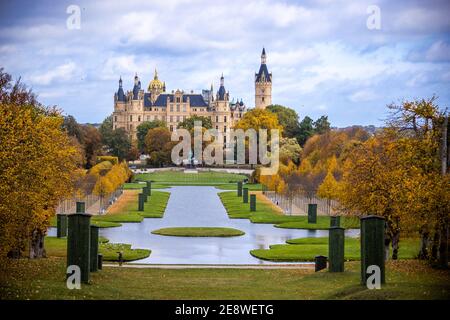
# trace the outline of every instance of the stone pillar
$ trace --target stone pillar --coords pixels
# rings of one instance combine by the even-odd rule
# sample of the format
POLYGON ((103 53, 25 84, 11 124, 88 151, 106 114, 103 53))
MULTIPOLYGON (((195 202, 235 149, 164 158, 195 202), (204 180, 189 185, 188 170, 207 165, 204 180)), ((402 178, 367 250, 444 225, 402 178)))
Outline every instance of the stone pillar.
POLYGON ((102 254, 98 254, 98 270, 102 270, 103 256, 102 254))
POLYGON ((138 195, 138 211, 144 211, 144 207, 145 197, 146 199, 145 195, 146 194, 140 193, 138 195))
POLYGON ((76 213, 68 215, 68 226, 67 249, 67 266, 76 265, 80 268, 81 274, 81 280, 84 284, 89 282, 90 260, 90 221, 91 215, 84 213, 76 213))
POLYGON ((344 250, 345 241, 344 228, 338 227, 331 227, 329 230, 329 272, 344 272, 344 256, 345 248, 344 250))
POLYGON ((308 204, 308 223, 314 223, 314 225, 317 221, 317 204, 308 204))
POLYGON ((243 184, 240 180, 240 182, 237 182, 237 195, 238 197, 242 197, 242 192, 243 184))
POLYGON ((57 237, 59 238, 68 236, 67 235, 67 215, 63 214, 58 214, 56 215, 57 221, 57 237))
POLYGON ((249 192, 248 188, 243 188, 243 203, 248 203, 248 199, 249 193, 247 192, 249 192))
POLYGON ((330 216, 330 227, 340 227, 340 216, 330 216))
POLYGON ((255 194, 251 194, 250 197, 250 211, 256 211, 256 196, 255 194))
POLYGON ((147 182, 148 195, 151 196, 151 181, 147 181, 146 184, 147 182))
POLYGON ((320 255, 315 257, 315 272, 317 272, 321 270, 326 268, 327 266, 327 257, 325 256, 320 255))
POLYGON ((76 202, 76 213, 85 213, 85 202, 76 202))
POLYGON ((144 202, 147 202, 148 198, 148 189, 149 188, 145 187, 141 190, 143 190, 142 192, 144 195, 144 202))
POLYGON ((384 247, 385 225, 385 219, 382 217, 373 215, 369 215, 360 218, 361 226, 360 225, 361 252, 361 281, 363 285, 366 285, 367 279, 371 274, 367 274, 367 268, 370 266, 378 266, 380 270, 381 283, 385 283, 385 264, 384 247))
POLYGON ((90 229, 90 272, 94 272, 98 270, 98 261, 99 241, 99 227, 91 224, 90 229))

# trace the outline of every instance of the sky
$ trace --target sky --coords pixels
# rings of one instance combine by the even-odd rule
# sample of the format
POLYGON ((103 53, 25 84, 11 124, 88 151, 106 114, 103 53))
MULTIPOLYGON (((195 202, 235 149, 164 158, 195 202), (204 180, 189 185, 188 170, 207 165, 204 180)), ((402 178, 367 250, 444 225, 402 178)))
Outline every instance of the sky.
POLYGON ((125 90, 131 90, 135 73, 140 77, 143 87, 147 88, 156 67, 160 79, 166 82, 167 91, 178 89, 199 92, 212 86, 217 91, 221 74, 225 76, 225 87, 234 99, 242 99, 248 107, 254 107, 254 74, 259 69, 261 50, 266 47, 268 69, 273 75, 272 102, 294 108, 302 119, 306 114, 314 119, 326 114, 333 126, 343 127, 351 125, 381 125, 388 115, 386 105, 408 99, 428 98, 434 95, 438 96, 437 102, 442 109, 450 106, 450 0, 410 1, 339 1, 323 0, 311 1, 225 0, 202 0, 48 1, 0 0, 0 65, 15 78, 19 77, 37 93, 40 101, 47 105, 56 105, 82 123, 97 123, 113 112, 113 97, 118 88, 118 80, 121 75, 125 90), (74 9, 79 8, 79 20, 74 9))

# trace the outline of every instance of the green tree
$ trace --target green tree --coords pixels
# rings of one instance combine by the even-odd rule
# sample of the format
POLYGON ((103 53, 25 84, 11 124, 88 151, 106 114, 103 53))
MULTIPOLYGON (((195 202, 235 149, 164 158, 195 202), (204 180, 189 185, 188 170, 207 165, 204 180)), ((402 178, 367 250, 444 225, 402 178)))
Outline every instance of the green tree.
POLYGON ((328 120, 328 116, 322 116, 314 122, 314 133, 317 134, 322 134, 330 130, 330 124, 328 120))
POLYGON ((159 127, 166 127, 166 122, 165 122, 161 120, 155 120, 151 121, 146 121, 140 124, 136 129, 137 129, 137 133, 138 149, 140 152, 144 152, 145 148, 145 138, 149 130, 152 129, 159 127))
POLYGON ((112 131, 111 137, 108 140, 108 145, 109 151, 112 155, 117 156, 121 160, 125 159, 129 153, 132 146, 130 139, 127 133, 124 128, 119 128, 112 131))
POLYGON ((299 129, 298 133, 296 137, 298 141, 301 146, 305 146, 304 145, 309 137, 311 137, 314 133, 314 123, 313 119, 308 116, 305 116, 303 120, 301 121, 299 125, 299 129))
POLYGON ((283 136, 289 138, 294 138, 299 133, 300 127, 298 117, 298 115, 296 111, 290 108, 280 105, 269 105, 265 109, 277 115, 279 124, 283 126, 283 136))
POLYGON ((194 115, 190 117, 183 121, 178 124, 178 128, 183 128, 192 131, 194 127, 194 122, 197 121, 201 121, 202 123, 202 128, 209 129, 213 128, 212 127, 212 123, 210 118, 208 117, 194 115))

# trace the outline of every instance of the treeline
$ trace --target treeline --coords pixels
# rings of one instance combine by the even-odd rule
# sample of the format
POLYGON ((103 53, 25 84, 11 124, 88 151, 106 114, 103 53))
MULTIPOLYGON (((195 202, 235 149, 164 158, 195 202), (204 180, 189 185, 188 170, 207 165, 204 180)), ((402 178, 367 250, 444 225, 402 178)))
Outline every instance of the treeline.
POLYGON ((74 142, 74 143, 78 145, 83 155, 83 166, 88 169, 95 165, 98 156, 107 155, 117 156, 120 160, 136 160, 139 156, 138 149, 133 145, 130 138, 125 129, 121 128, 113 130, 112 117, 110 116, 106 118, 98 129, 90 124, 78 124, 74 117, 69 115, 69 116, 64 117, 63 127, 74 142))
POLYGON ((311 198, 316 195, 325 199, 338 201, 339 205, 335 210, 347 215, 362 215, 373 214, 383 216, 386 220, 386 256, 391 246, 393 259, 397 260, 401 236, 420 235, 422 240, 418 257, 429 260, 443 267, 448 265, 448 225, 450 210, 449 145, 448 115, 445 111, 441 111, 436 103, 436 97, 429 99, 406 101, 399 105, 389 105, 391 113, 383 129, 371 134, 359 127, 336 130, 327 130, 323 133, 313 135, 307 139, 300 153, 300 164, 293 161, 282 161, 278 174, 273 176, 259 176, 259 170, 256 170, 253 178, 264 184, 270 189, 289 197, 299 193, 311 198))

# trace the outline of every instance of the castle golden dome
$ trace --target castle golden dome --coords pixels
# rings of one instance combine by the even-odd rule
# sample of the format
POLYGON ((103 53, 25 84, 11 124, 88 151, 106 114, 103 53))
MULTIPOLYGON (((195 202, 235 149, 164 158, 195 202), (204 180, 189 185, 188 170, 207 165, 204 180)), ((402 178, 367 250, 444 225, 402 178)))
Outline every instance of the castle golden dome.
POLYGON ((155 68, 154 77, 154 78, 150 83, 148 87, 148 91, 158 90, 159 91, 164 91, 165 87, 164 83, 158 79, 158 74, 156 69, 155 68))

